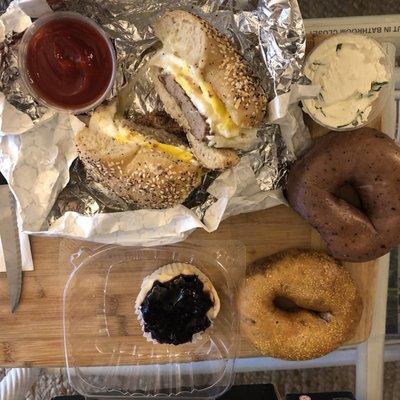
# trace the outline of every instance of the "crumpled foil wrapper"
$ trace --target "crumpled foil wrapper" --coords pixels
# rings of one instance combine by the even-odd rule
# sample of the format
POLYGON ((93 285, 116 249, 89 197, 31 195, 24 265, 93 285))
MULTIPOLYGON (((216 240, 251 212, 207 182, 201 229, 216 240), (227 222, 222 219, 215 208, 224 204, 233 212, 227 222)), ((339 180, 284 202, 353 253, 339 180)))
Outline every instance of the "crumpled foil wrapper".
POLYGON ((3 40, 0 77, 0 106, 1 116, 0 137, 0 169, 7 178, 17 199, 25 230, 46 235, 61 235, 106 242, 135 245, 149 245, 175 242, 183 239, 198 226, 210 231, 217 229, 221 220, 231 215, 271 207, 284 202, 282 192, 289 166, 308 144, 310 139, 297 103, 300 98, 310 95, 310 89, 299 84, 305 49, 305 37, 303 23, 297 2, 292 0, 229 1, 217 0, 168 1, 154 0, 70 0, 45 2, 45 0, 14 0, 0 19, 0 36, 3 40), (187 9, 207 19, 222 32, 231 38, 260 77, 263 85, 270 98, 268 122, 259 130, 260 143, 256 149, 242 154, 238 165, 221 173, 213 172, 206 175, 203 183, 184 204, 167 210, 133 210, 123 201, 87 177, 74 149, 73 136, 83 125, 75 116, 56 113, 42 106, 26 93, 19 79, 18 64, 18 43, 23 31, 31 24, 31 17, 39 17, 55 10, 76 11, 91 18, 100 24, 113 41, 117 55, 117 78, 112 95, 119 95, 120 110, 128 117, 134 114, 161 110, 162 106, 147 75, 146 65, 159 43, 152 33, 151 24, 164 11, 178 8, 187 9), (34 143, 42 157, 29 157, 30 152, 24 143, 34 143), (29 189, 24 181, 28 167, 30 176, 29 189))

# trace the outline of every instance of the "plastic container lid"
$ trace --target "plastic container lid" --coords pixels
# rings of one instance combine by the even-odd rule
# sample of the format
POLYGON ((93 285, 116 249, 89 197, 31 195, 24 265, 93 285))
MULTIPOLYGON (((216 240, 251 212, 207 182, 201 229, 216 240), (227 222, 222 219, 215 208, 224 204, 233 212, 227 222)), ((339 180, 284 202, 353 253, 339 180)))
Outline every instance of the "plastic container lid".
POLYGON ((63 314, 65 353, 69 381, 77 391, 88 398, 95 397, 119 399, 120 398, 169 397, 210 399, 219 396, 232 385, 234 377, 234 366, 239 344, 238 314, 236 302, 237 286, 245 274, 245 246, 239 242, 208 242, 194 246, 183 244, 165 247, 139 248, 112 246, 105 246, 92 253, 82 251, 73 257, 74 270, 65 286, 63 314), (221 302, 221 309, 212 326, 206 330, 198 341, 177 346, 155 344, 145 339, 134 311, 134 303, 143 279, 156 269, 172 262, 185 262, 194 265, 209 277, 217 291, 221 302))

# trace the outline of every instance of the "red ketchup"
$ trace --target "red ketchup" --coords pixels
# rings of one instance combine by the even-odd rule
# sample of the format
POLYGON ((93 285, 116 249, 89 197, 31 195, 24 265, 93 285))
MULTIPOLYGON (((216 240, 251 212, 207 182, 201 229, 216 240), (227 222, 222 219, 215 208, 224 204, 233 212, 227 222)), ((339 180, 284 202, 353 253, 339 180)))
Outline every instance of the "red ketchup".
POLYGON ((72 17, 64 17, 47 21, 35 31, 27 44, 26 61, 26 69, 30 85, 39 97, 50 105, 67 110, 81 110, 91 105, 103 96, 109 87, 113 75, 114 63, 114 54, 107 39, 90 24, 72 17))

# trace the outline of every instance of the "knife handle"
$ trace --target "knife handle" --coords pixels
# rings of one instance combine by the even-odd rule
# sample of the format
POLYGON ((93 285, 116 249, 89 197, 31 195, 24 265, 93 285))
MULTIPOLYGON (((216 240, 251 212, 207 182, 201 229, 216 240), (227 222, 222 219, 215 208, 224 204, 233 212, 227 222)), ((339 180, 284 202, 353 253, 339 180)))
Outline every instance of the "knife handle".
POLYGON ((8 183, 7 182, 3 175, 0 173, 0 185, 4 185, 8 183))

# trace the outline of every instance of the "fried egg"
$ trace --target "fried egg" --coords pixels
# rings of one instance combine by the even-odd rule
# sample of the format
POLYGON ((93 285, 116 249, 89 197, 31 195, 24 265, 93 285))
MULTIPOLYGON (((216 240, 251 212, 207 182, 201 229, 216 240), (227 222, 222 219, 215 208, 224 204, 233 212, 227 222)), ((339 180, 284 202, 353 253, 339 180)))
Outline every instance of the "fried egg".
POLYGON ((160 151, 161 151, 178 160, 188 162, 192 160, 193 156, 191 152, 186 149, 171 145, 159 142, 153 139, 149 139, 137 131, 128 130, 123 133, 124 134, 118 133, 114 136, 114 139, 121 143, 137 143, 140 147, 149 148, 155 148, 160 151))
POLYGON ((120 143, 134 143, 139 147, 154 148, 167 154, 172 157, 181 161, 189 162, 193 159, 193 155, 189 149, 159 142, 157 140, 149 138, 137 131, 131 129, 125 125, 119 120, 114 118, 116 111, 116 103, 111 105, 111 106, 104 110, 95 112, 90 119, 89 128, 96 132, 101 132, 110 136, 120 143))
POLYGON ((200 72, 194 67, 190 65, 185 61, 173 55, 162 53, 153 63, 163 69, 172 75, 177 83, 181 86, 194 105, 202 115, 206 117, 211 130, 214 134, 222 136, 226 138, 233 138, 241 135, 242 128, 234 123, 226 107, 210 84, 204 80, 200 72))

